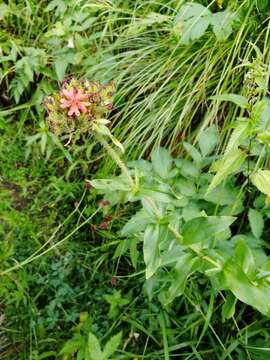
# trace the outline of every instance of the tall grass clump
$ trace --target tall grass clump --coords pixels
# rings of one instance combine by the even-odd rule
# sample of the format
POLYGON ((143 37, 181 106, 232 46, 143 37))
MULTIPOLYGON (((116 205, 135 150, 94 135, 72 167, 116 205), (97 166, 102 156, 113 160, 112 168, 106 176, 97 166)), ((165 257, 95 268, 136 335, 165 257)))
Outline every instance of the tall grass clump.
MULTIPOLYGON (((234 106, 219 106, 208 99, 212 95, 231 92, 240 93, 246 69, 242 65, 253 59, 254 53, 254 43, 262 50, 264 59, 268 59, 269 27, 266 12, 260 13, 256 3, 251 1, 232 1, 227 4, 227 9, 235 15, 231 33, 226 39, 219 40, 209 29, 203 36, 186 44, 181 44, 181 26, 177 22, 177 16, 184 2, 170 2, 155 4, 149 1, 140 6, 135 3, 128 21, 123 24, 121 20, 126 16, 121 7, 113 6, 110 10, 109 23, 120 23, 115 32, 115 39, 111 45, 104 47, 100 63, 84 71, 91 76, 98 74, 115 79, 119 89, 116 104, 118 110, 114 117, 114 133, 125 141, 127 148, 138 150, 141 155, 153 144, 163 144, 177 150, 179 141, 187 137, 194 138, 198 130, 216 122, 222 128, 228 129, 236 111, 234 106)), ((213 2, 207 6, 214 12, 223 11, 213 2)))

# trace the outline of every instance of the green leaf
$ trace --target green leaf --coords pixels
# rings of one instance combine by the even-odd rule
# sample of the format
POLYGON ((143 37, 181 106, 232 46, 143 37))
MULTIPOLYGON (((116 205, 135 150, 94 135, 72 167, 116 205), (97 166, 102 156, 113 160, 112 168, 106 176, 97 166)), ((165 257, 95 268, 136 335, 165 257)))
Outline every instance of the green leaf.
POLYGON ((247 276, 241 269, 230 258, 224 266, 223 271, 226 284, 226 288, 227 286, 239 300, 255 308, 265 315, 270 317, 270 302, 266 300, 270 298, 270 286, 266 287, 261 285, 256 285, 252 283, 247 276))
POLYGON ((246 158, 246 154, 242 151, 240 149, 236 148, 235 150, 226 157, 214 163, 216 174, 212 180, 207 191, 207 195, 210 192, 231 174, 240 170, 241 166, 244 162, 246 158))
POLYGON ((116 259, 120 257, 128 250, 130 243, 131 238, 129 238, 121 240, 115 250, 113 257, 113 259, 116 259))
POLYGON ((96 121, 94 122, 93 120, 92 125, 92 129, 98 133, 106 136, 110 136, 111 134, 109 128, 102 123, 98 122, 100 121, 96 121))
POLYGON ((269 0, 257 0, 256 4, 257 4, 258 9, 261 11, 267 10, 268 7, 269 9, 269 0))
POLYGON ((127 164, 128 167, 138 169, 144 173, 148 173, 152 171, 153 170, 151 162, 141 159, 138 160, 128 161, 127 164))
POLYGON ((51 140, 63 153, 67 159, 70 163, 73 163, 73 160, 71 154, 69 152, 63 145, 59 140, 59 138, 54 134, 50 132, 47 133, 51 140))
POLYGON ((55 68, 55 70, 57 77, 59 81, 63 81, 66 71, 67 67, 69 63, 65 58, 64 56, 58 56, 54 64, 55 68))
POLYGON ((264 222, 262 214, 258 211, 254 209, 249 209, 248 216, 249 221, 251 229, 253 234, 256 238, 260 238, 262 235, 264 227, 264 222))
POLYGON ((98 190, 105 191, 105 192, 112 191, 130 191, 131 187, 127 180, 125 176, 121 176, 111 179, 101 179, 91 180, 90 182, 94 188, 98 190))
POLYGON ((4 19, 4 18, 10 11, 10 9, 8 5, 4 3, 2 4, 0 4, 0 21, 4 19))
POLYGON ((224 303, 222 307, 222 322, 229 319, 233 317, 235 313, 235 307, 237 300, 234 295, 230 292, 229 292, 224 303))
POLYGON ((269 130, 270 121, 269 117, 270 113, 270 100, 267 98, 263 98, 262 100, 258 101, 253 105, 250 117, 252 121, 252 125, 254 126, 258 126, 259 131, 265 130, 269 130))
POLYGON ((181 43, 186 44, 201 37, 206 31, 210 24, 210 18, 212 14, 207 8, 200 4, 194 3, 187 3, 180 8, 180 10, 176 16, 174 22, 174 33, 177 35, 181 35, 181 43))
POLYGON ((186 142, 183 142, 183 145, 185 149, 192 158, 196 163, 200 163, 202 159, 202 157, 199 151, 192 145, 186 142))
POLYGON ((175 239, 173 235, 169 232, 167 234, 167 245, 170 244, 170 246, 167 246, 167 249, 162 251, 161 256, 161 267, 174 264, 183 256, 183 251, 186 247, 175 242, 175 239))
POLYGON ((193 162, 185 159, 179 159, 175 160, 176 167, 180 170, 182 176, 183 176, 189 179, 190 177, 197 178, 200 174, 200 170, 195 166, 193 162))
POLYGON ((16 104, 18 104, 20 100, 20 98, 26 87, 25 84, 26 83, 22 81, 21 77, 17 76, 13 78, 10 84, 10 92, 11 90, 12 97, 14 97, 16 104))
POLYGON ((16 66, 15 64, 16 72, 19 73, 20 73, 22 81, 24 82, 25 88, 28 84, 28 82, 32 82, 33 81, 34 71, 34 65, 29 56, 24 56, 24 57, 17 61, 16 66))
POLYGON ((243 96, 234 94, 223 94, 219 95, 216 95, 209 98, 213 100, 226 101, 232 102, 234 103, 242 108, 246 109, 250 108, 250 106, 247 98, 243 96))
POLYGON ((85 344, 84 337, 79 334, 75 334, 71 340, 66 341, 63 347, 60 352, 60 355, 70 355, 74 353, 85 346, 85 344))
POLYGON ((122 144, 118 141, 116 137, 112 135, 110 129, 106 126, 111 122, 106 119, 99 118, 101 119, 97 119, 93 122, 92 123, 92 129, 98 133, 109 137, 114 144, 120 149, 123 154, 124 152, 124 148, 122 144))
POLYGON ((224 183, 217 185, 211 192, 207 192, 207 194, 206 195, 204 191, 202 194, 202 198, 208 202, 211 202, 215 204, 223 206, 227 205, 231 205, 235 204, 236 199, 239 198, 241 201, 242 197, 240 193, 239 195, 239 189, 235 187, 231 184, 228 182, 224 182, 224 183))
POLYGON ((230 152, 235 150, 241 143, 244 139, 248 137, 249 133, 249 123, 247 119, 245 119, 245 122, 240 122, 236 123, 235 127, 231 135, 225 151, 225 155, 228 155, 230 152))
POLYGON ((150 198, 147 197, 143 198, 141 202, 142 202, 143 209, 145 210, 149 218, 150 217, 152 221, 152 222, 156 222, 158 218, 159 214, 158 212, 158 208, 156 207, 156 203, 150 198))
POLYGON ((210 216, 208 217, 200 217, 194 218, 188 221, 184 224, 182 233, 183 239, 184 244, 192 244, 201 242, 203 243, 212 238, 214 235, 222 232, 229 228, 230 225, 234 222, 236 218, 229 216, 210 216))
POLYGON ((260 169, 254 174, 250 177, 251 181, 255 187, 263 193, 269 197, 270 197, 270 170, 262 170, 260 169))
POLYGON ((216 13, 212 15, 211 20, 211 24, 213 28, 213 32, 215 33, 217 40, 221 41, 225 41, 229 36, 232 32, 232 26, 233 22, 235 19, 235 14, 227 10, 224 10, 226 11, 216 13))
POLYGON ((43 156, 44 155, 46 147, 47 141, 47 135, 46 133, 42 133, 41 138, 40 144, 41 148, 41 152, 43 156))
POLYGON ((115 145, 120 149, 123 154, 125 151, 123 146, 119 140, 114 136, 110 133, 109 138, 110 136, 110 138, 114 144, 115 145))
POLYGON ((64 1, 62 0, 52 0, 47 6, 44 11, 47 12, 54 10, 56 15, 56 16, 63 15, 65 12, 67 7, 64 1))
POLYGON ((172 282, 166 294, 164 305, 166 305, 173 301, 175 298, 183 294, 185 287, 187 278, 192 271, 194 269, 192 269, 194 264, 197 259, 191 254, 183 254, 181 258, 177 261, 175 268, 172 270, 170 274, 173 278, 172 282))
POLYGON ((76 356, 76 360, 93 360, 90 357, 89 353, 88 348, 79 348, 81 349, 77 352, 76 356))
MULTIPOLYGON (((159 203, 169 203, 173 202, 174 199, 175 201, 175 193, 172 193, 171 189, 165 184, 161 184, 157 186, 156 185, 151 188, 153 189, 145 188, 143 185, 140 189, 137 195, 141 198, 143 198, 147 197, 147 198, 159 203)), ((178 200, 182 197, 178 196, 178 200)))
POLYGON ((151 223, 151 219, 147 214, 147 212, 143 209, 141 209, 125 224, 120 233, 121 236, 129 236, 135 233, 138 233, 145 230, 146 226, 150 223, 151 223))
POLYGON ((190 202, 188 205, 183 208, 182 215, 185 221, 188 221, 194 218, 196 218, 200 217, 200 208, 198 204, 193 202, 190 202))
POLYGON ((156 271, 157 270, 161 263, 160 253, 159 248, 159 226, 150 224, 147 227, 144 234, 144 240, 143 247, 144 259, 146 266, 146 279, 149 279, 156 271))
POLYGON ((108 294, 104 295, 105 300, 110 304, 110 308, 108 314, 109 318, 114 319, 117 317, 120 311, 120 309, 129 303, 129 299, 123 297, 120 290, 118 290, 114 289, 112 294, 108 294))
POLYGON ((231 239, 230 243, 236 247, 238 241, 244 241, 245 245, 249 247, 254 255, 257 267, 261 267, 265 262, 267 259, 267 257, 263 248, 263 243, 261 239, 259 239, 255 238, 252 234, 240 234, 235 236, 231 239))
POLYGON ((103 354, 101 350, 100 344, 96 336, 90 332, 88 335, 88 348, 90 355, 91 360, 103 360, 103 354))
POLYGON ((255 274, 255 267, 256 269, 254 257, 251 250, 250 249, 247 245, 244 240, 238 240, 236 244, 235 251, 235 255, 236 261, 242 269, 245 274, 250 277, 254 276, 255 274))
POLYGON ((143 31, 149 26, 151 26, 155 24, 161 24, 161 23, 170 21, 170 16, 162 14, 155 12, 151 12, 141 17, 134 17, 130 23, 129 21, 129 24, 126 35, 131 36, 137 35, 138 34, 143 31))
POLYGON ((154 170, 159 176, 165 179, 168 178, 172 165, 172 159, 169 153, 165 148, 160 147, 156 149, 155 149, 151 157, 154 170))
POLYGON ((39 133, 34 135, 28 136, 26 138, 27 141, 26 146, 30 146, 38 140, 42 138, 40 137, 43 136, 39 133))
POLYGON ((199 137, 199 145, 202 155, 205 156, 209 155, 214 149, 218 142, 219 138, 218 130, 216 126, 214 125, 209 127, 202 132, 199 137))
POLYGON ((134 237, 133 239, 130 239, 130 246, 129 248, 131 261, 133 266, 136 270, 137 266, 137 264, 138 254, 137 245, 138 239, 134 237))
MULTIPOLYGON (((86 30, 92 27, 97 18, 95 17, 88 17, 85 21, 81 22, 80 20, 80 24, 74 24, 72 27, 72 31, 77 32, 85 31, 86 30)), ((88 15, 86 14, 85 14, 86 16, 88 15)))
POLYGON ((122 339, 122 332, 119 332, 119 333, 111 338, 106 344, 104 348, 103 353, 104 358, 102 359, 106 360, 116 351, 120 344, 122 339))
POLYGON ((197 190, 196 185, 191 181, 183 177, 180 177, 176 179, 174 184, 175 188, 181 195, 186 196, 193 196, 196 194, 197 190))

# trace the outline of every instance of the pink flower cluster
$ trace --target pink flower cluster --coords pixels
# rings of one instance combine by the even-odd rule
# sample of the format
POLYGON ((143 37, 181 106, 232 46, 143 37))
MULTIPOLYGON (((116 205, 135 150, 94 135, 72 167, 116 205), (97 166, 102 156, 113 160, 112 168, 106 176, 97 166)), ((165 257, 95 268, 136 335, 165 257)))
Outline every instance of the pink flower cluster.
POLYGON ((74 115, 79 116, 81 112, 82 113, 86 113, 87 111, 87 107, 91 105, 92 104, 88 101, 88 96, 81 89, 77 90, 76 88, 72 87, 70 90, 64 89, 62 91, 64 97, 60 100, 61 104, 60 107, 64 109, 67 108, 69 109, 68 114, 70 116, 74 115))
POLYGON ((45 99, 44 104, 48 114, 47 119, 50 130, 57 135, 62 136, 70 135, 74 138, 79 139, 82 133, 90 133, 92 129, 92 121, 96 119, 101 119, 105 117, 108 111, 113 110, 112 98, 114 94, 115 90, 113 82, 110 82, 104 85, 96 81, 89 81, 85 79, 79 80, 73 78, 69 78, 64 81, 61 89, 45 99))

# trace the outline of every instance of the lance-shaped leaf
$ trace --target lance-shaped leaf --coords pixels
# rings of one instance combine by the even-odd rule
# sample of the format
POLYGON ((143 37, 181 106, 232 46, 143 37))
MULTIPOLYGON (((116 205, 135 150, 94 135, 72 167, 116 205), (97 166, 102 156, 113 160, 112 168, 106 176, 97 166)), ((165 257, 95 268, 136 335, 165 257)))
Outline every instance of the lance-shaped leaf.
POLYGON ((235 307, 237 300, 233 294, 230 291, 226 297, 226 298, 225 302, 222 307, 222 320, 223 322, 233 317, 235 313, 235 307))
POLYGON ((222 159, 215 163, 213 167, 216 172, 216 174, 212 180, 207 191, 207 194, 211 191, 224 180, 230 175, 234 173, 235 172, 239 171, 246 158, 246 154, 242 151, 240 149, 236 148, 236 149, 223 159, 222 159))
POLYGON ((136 213, 125 225, 120 232, 121 236, 128 236, 134 234, 134 233, 138 233, 144 230, 145 230, 146 226, 152 221, 145 210, 143 209, 142 209, 136 213))
POLYGON ((207 8, 200 4, 194 3, 187 3, 181 7, 174 21, 174 33, 181 36, 181 44, 187 44, 191 41, 195 40, 201 37, 206 31, 210 24, 210 18, 212 14, 207 8))
POLYGON ((171 271, 170 275, 171 275, 173 279, 171 284, 166 294, 166 297, 164 305, 166 305, 173 301, 175 298, 183 294, 188 276, 194 270, 193 268, 195 263, 198 258, 194 257, 193 254, 183 254, 179 259, 176 264, 175 268, 171 271))
POLYGON ((247 276, 240 267, 234 262, 230 259, 225 265, 223 269, 224 277, 226 283, 226 287, 230 289, 237 298, 243 302, 255 308, 263 314, 270 317, 270 301, 269 303, 270 295, 270 288, 268 285, 267 287, 260 284, 252 283, 247 276))
POLYGON ((209 155, 214 149, 218 142, 219 138, 218 130, 216 126, 214 125, 205 129, 200 135, 198 141, 199 139, 199 145, 202 155, 205 156, 209 155))
POLYGON ((88 336, 88 348, 90 356, 90 360, 103 360, 103 354, 101 350, 100 344, 96 336, 90 332, 88 336))
POLYGON ((146 279, 149 279, 156 271, 160 265, 161 264, 161 260, 159 248, 159 237, 160 233, 159 229, 159 225, 153 225, 151 224, 147 226, 147 227, 144 234, 144 242, 143 247, 144 259, 146 266, 146 279))
POLYGON ((246 275, 251 278, 255 276, 255 272, 256 268, 254 256, 251 250, 245 242, 244 240, 238 240, 238 241, 235 247, 235 255, 237 264, 238 264, 246 275))
POLYGON ((156 149, 155 149, 151 157, 154 170, 159 176, 165 179, 169 176, 169 173, 171 169, 173 160, 169 153, 165 148, 160 147, 156 149))
POLYGON ((122 337, 122 332, 119 332, 119 333, 111 338, 106 344, 103 351, 104 357, 103 359, 105 360, 109 359, 112 354, 116 351, 120 344, 122 337))
POLYGON ((251 229, 253 234, 256 238, 260 238, 262 235, 264 227, 264 222, 262 214, 258 211, 254 209, 249 209, 248 216, 249 221, 251 229))
POLYGON ((221 41, 225 41, 229 36, 232 32, 232 25, 236 17, 235 13, 230 12, 229 10, 224 10, 226 11, 216 13, 212 15, 211 19, 211 23, 213 28, 213 32, 215 33, 217 40, 221 41))
POLYGON ((183 237, 183 244, 192 244, 201 242, 205 242, 213 237, 214 235, 222 232, 229 228, 230 225, 234 222, 236 218, 229 216, 211 216, 207 217, 200 217, 194 218, 188 221, 184 224, 182 233, 183 237))
POLYGON ((235 94, 220 94, 222 95, 217 95, 210 97, 210 99, 215 100, 230 102, 232 102, 241 107, 242 108, 246 109, 250 108, 250 106, 247 98, 243 96, 235 94))
POLYGON ((257 172, 250 177, 252 183, 263 193, 269 197, 270 197, 270 170, 258 170, 257 172))
POLYGON ((101 179, 91 180, 90 182, 93 187, 98 190, 106 192, 111 191, 130 191, 131 187, 127 180, 125 176, 120 176, 110 179, 101 179))

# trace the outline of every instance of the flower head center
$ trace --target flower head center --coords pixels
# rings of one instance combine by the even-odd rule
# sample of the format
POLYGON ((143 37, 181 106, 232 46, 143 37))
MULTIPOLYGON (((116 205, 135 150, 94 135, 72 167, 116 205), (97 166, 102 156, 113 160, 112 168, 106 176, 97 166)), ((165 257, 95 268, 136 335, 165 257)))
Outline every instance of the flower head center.
POLYGON ((63 96, 60 101, 61 102, 60 107, 64 109, 66 108, 69 109, 68 114, 70 116, 74 116, 72 115, 78 116, 82 113, 86 113, 88 109, 86 108, 92 104, 88 101, 88 96, 81 89, 77 90, 74 86, 70 89, 63 89, 62 94, 64 95, 63 96))

